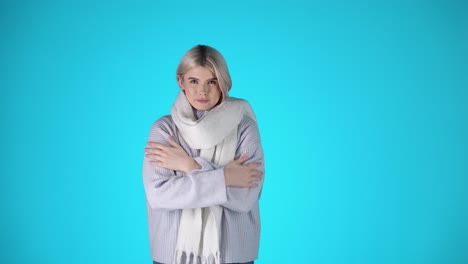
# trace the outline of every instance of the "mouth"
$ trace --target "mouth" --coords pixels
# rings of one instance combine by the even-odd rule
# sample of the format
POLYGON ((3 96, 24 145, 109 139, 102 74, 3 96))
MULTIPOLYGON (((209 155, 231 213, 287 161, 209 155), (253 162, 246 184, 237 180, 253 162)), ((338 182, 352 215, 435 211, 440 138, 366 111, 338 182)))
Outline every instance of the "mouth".
POLYGON ((197 99, 196 101, 203 104, 207 103, 209 101, 206 99, 197 99))

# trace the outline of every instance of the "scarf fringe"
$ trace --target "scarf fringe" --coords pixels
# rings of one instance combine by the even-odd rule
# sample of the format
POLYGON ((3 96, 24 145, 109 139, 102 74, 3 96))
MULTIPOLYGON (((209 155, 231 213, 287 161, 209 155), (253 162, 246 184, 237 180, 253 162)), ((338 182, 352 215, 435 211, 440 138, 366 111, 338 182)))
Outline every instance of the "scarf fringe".
POLYGON ((220 264, 220 252, 216 252, 213 256, 213 253, 206 257, 204 256, 200 256, 196 255, 192 252, 187 252, 176 250, 175 258, 174 263, 177 264, 220 264))

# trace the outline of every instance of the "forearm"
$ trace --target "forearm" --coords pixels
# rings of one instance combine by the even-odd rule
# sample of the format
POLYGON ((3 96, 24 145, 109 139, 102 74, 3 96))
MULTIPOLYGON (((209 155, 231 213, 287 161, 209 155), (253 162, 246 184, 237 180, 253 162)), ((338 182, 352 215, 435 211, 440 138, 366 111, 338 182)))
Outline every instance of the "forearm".
POLYGON ((221 204, 224 207, 230 210, 241 212, 247 212, 251 210, 254 205, 258 202, 262 188, 264 179, 264 156, 257 125, 252 119, 244 119, 240 125, 239 132, 238 146, 236 152, 235 159, 238 159, 243 153, 248 153, 249 157, 245 164, 256 163, 262 164, 257 168, 261 173, 261 178, 257 185, 257 187, 251 188, 227 187, 227 201, 221 204))
MULTIPOLYGON (((219 205, 231 210, 241 212, 246 212, 250 211, 257 202, 259 198, 262 186, 263 180, 261 180, 256 183, 256 187, 252 188, 242 187, 238 187, 226 186, 227 200, 219 205)), ((254 163, 258 163, 263 164, 263 154, 261 147, 257 149, 245 149, 239 150, 238 155, 245 153, 249 153, 248 159, 244 164, 254 163)), ((217 165, 216 165, 205 160, 202 160, 204 167, 213 170, 217 170, 217 165)), ((227 167, 223 167, 224 175, 226 185, 229 181, 228 177, 229 178, 237 175, 228 175, 227 167)), ((257 168, 263 176, 264 172, 264 168, 262 164, 257 168)), ((241 177, 238 174, 237 177, 241 177)))
POLYGON ((224 178, 224 174, 222 169, 214 169, 203 166, 198 170, 195 170, 185 175, 181 173, 173 174, 175 173, 163 168, 152 166, 145 158, 143 172, 145 189, 147 200, 150 206, 155 209, 168 210, 172 210, 190 208, 201 208, 221 204, 227 200, 224 178))
MULTIPOLYGON (((224 179, 224 174, 222 170, 214 170, 209 166, 200 158, 193 158, 196 162, 196 167, 188 168, 186 173, 179 172, 160 166, 151 163, 149 158, 145 156, 143 162, 143 182, 147 201, 151 208, 166 210, 172 210, 188 208, 198 208, 220 204, 226 201, 226 191, 224 179)), ((150 131, 146 148, 150 147, 150 142, 163 144, 167 146, 170 145, 169 138, 176 135, 174 132, 175 128, 170 119, 165 116, 154 123, 150 131)), ((189 155, 194 156, 193 151, 189 155)))
MULTIPOLYGON (((254 205, 258 202, 260 194, 263 184, 263 179, 264 169, 263 165, 258 168, 262 173, 262 179, 257 183, 257 187, 252 188, 230 187, 229 186, 226 188, 227 196, 227 201, 220 205, 224 207, 233 211, 242 212, 247 212, 251 210, 254 205)), ((259 162, 263 162, 263 155, 259 155, 258 153, 253 153, 253 154, 247 163, 259 162)))
MULTIPOLYGON (((194 159, 198 162, 194 166, 187 169, 188 173, 177 172, 164 166, 158 166, 149 162, 145 156, 143 169, 144 185, 148 202, 151 207, 164 210, 171 210, 189 208, 197 208, 215 205, 221 205, 228 209, 241 212, 248 212, 258 201, 263 181, 263 175, 255 188, 248 188, 226 187, 225 169, 198 157, 194 159)), ((263 174, 263 153, 256 123, 251 119, 244 119, 239 126, 239 133, 238 144, 235 155, 237 160, 244 152, 249 154, 248 159, 244 159, 244 164, 256 162, 260 162, 261 166, 257 168, 263 174)), ((162 127, 159 123, 155 124, 150 133, 149 142, 157 142, 168 146, 167 138, 169 137, 167 125, 162 127)), ((176 169, 177 166, 171 168, 176 169)))

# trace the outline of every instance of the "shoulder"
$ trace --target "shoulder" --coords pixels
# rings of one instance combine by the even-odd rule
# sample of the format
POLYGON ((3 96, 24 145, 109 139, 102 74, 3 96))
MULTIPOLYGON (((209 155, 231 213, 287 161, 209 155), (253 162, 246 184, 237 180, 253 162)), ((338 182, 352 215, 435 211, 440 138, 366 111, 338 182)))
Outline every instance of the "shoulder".
POLYGON ((171 116, 169 115, 167 115, 160 118, 154 122, 153 123, 151 127, 150 134, 159 133, 163 133, 172 135, 174 134, 175 126, 175 125, 171 116))
POLYGON ((250 104, 247 100, 239 98, 231 97, 224 99, 230 104, 236 105, 242 114, 243 115, 239 124, 239 132, 243 133, 246 130, 254 130, 254 131, 258 130, 256 119, 254 112, 250 104))
POLYGON ((155 128, 160 127, 160 128, 164 127, 171 126, 174 124, 172 117, 169 115, 165 115, 153 122, 152 127, 155 128))
POLYGON ((252 116, 246 113, 246 114, 243 115, 243 119, 242 117, 240 124, 239 122, 239 127, 242 128, 250 128, 252 127, 257 128, 257 126, 256 122, 252 116))
POLYGON ((247 100, 239 98, 233 97, 228 97, 225 99, 226 103, 238 105, 244 107, 252 108, 250 106, 250 104, 247 100))
POLYGON ((257 124, 257 123, 250 115, 246 114, 245 114, 242 119, 240 123, 239 122, 238 131, 239 141, 243 141, 248 138, 253 139, 255 139, 255 141, 259 140, 259 130, 257 124))
POLYGON ((247 100, 233 97, 232 97, 225 98, 229 104, 231 104, 235 106, 234 109, 236 109, 242 113, 243 113, 244 117, 241 119, 241 123, 245 121, 246 117, 250 117, 251 121, 256 122, 256 117, 252 108, 250 104, 247 100))

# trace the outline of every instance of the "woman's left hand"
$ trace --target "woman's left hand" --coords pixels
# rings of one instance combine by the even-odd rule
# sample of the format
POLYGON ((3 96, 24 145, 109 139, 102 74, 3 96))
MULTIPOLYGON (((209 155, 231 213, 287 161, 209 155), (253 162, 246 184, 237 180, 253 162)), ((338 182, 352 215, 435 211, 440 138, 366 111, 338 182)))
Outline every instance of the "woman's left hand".
POLYGON ((177 144, 173 138, 170 135, 168 138, 169 146, 160 143, 152 142, 148 142, 149 147, 145 148, 145 156, 149 159, 151 164, 157 166, 165 168, 172 170, 181 171, 187 173, 191 171, 196 169, 200 169, 201 167, 196 161, 185 152, 181 146, 177 144))

